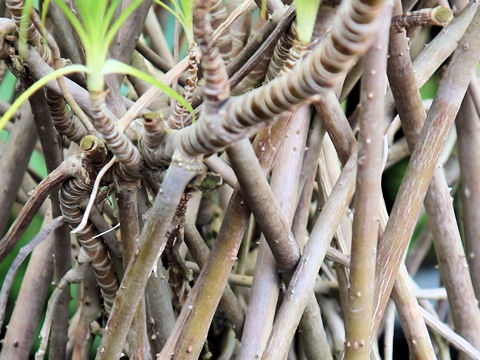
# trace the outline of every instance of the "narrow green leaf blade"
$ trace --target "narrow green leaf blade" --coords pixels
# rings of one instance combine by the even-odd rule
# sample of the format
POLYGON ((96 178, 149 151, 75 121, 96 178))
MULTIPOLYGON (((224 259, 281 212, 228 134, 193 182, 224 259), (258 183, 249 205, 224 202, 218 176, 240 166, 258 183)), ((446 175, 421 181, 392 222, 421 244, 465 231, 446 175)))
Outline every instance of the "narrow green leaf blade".
POLYGON ((299 40, 305 43, 310 43, 314 27, 316 20, 318 10, 321 0, 295 0, 296 11, 297 27, 297 31, 299 40))
POLYGON ((181 104, 189 111, 192 116, 193 122, 195 119, 195 113, 193 107, 177 92, 167 85, 156 79, 152 76, 141 71, 129 65, 125 64, 113 59, 108 59, 105 64, 103 70, 103 74, 105 75, 113 73, 121 73, 131 75, 143 80, 157 87, 161 90, 166 94, 170 96, 176 100, 181 104))
POLYGON ((61 0, 53 0, 60 8, 65 15, 68 19, 77 33, 79 37, 85 48, 89 47, 89 43, 90 43, 88 36, 83 26, 67 5, 61 0))
POLYGON ((179 21, 183 28, 184 27, 185 29, 185 22, 182 16, 182 14, 178 13, 170 7, 160 0, 154 0, 157 4, 161 6, 169 12, 179 21))
POLYGON ((49 82, 61 76, 77 72, 88 72, 88 68, 83 65, 78 64, 76 65, 71 65, 58 69, 39 79, 20 95, 10 107, 0 120, 0 131, 4 128, 5 124, 10 120, 15 113, 26 100, 37 91, 49 82))

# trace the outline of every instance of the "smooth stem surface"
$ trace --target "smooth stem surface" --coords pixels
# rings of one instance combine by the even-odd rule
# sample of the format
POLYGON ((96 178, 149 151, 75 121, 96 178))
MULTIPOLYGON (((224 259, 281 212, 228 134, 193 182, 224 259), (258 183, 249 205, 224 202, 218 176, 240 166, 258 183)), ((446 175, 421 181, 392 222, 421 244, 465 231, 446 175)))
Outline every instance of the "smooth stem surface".
POLYGON ((318 159, 324 136, 324 130, 319 118, 317 116, 314 120, 314 124, 309 135, 308 148, 305 152, 302 167, 299 188, 299 197, 296 210, 292 224, 292 232, 300 248, 302 250, 307 240, 308 231, 307 228, 311 201, 315 182, 315 177, 318 164, 318 159))
MULTIPOLYGON (((298 262, 300 255, 299 247, 294 238, 266 179, 260 172, 258 163, 247 138, 234 144, 227 150, 232 162, 232 166, 236 173, 240 184, 245 190, 245 197, 265 238, 269 245, 284 281, 288 283, 293 270, 298 262)), ((309 333, 317 347, 314 351, 315 346, 308 346, 313 352, 319 352, 318 356, 329 359, 331 355, 326 341, 326 337, 321 320, 320 310, 312 291, 309 298, 306 313, 302 318, 302 327, 307 335, 309 333)))
MULTIPOLYGON (((325 103, 321 106, 323 123, 333 142, 341 160, 347 158, 356 145, 356 141, 343 111, 337 110, 329 112, 327 108, 336 109, 341 109, 338 100, 333 96, 324 97, 325 103), (334 117, 330 116, 333 112, 337 115, 334 117), (343 141, 346 137, 349 141, 343 141)), ((406 291, 410 290, 408 287, 403 285, 405 280, 403 277, 398 277, 399 282, 402 282, 401 287, 398 291, 402 291, 402 298, 396 298, 396 293, 392 294, 397 304, 397 311, 407 311, 400 316, 411 320, 401 323, 407 333, 415 334, 415 338, 408 337, 409 344, 410 348, 417 349, 417 344, 421 345, 425 344, 426 347, 418 349, 418 353, 433 354, 433 350, 425 324, 419 315, 419 308, 417 303, 415 307, 411 305, 417 302, 412 291, 408 293, 406 291), (399 302, 403 299, 408 300, 409 306, 402 306, 399 302)), ((383 232, 388 218, 385 204, 381 201, 378 215, 380 220, 381 232, 383 232)))
MULTIPOLYGON (((188 248, 190 253, 198 265, 200 269, 207 263, 210 252, 209 248, 202 237, 195 224, 195 222, 201 198, 201 193, 198 192, 193 194, 188 206, 185 217, 184 232, 184 241, 188 248)), ((240 339, 242 332, 244 320, 244 312, 239 302, 229 284, 226 284, 224 292, 220 301, 219 305, 224 311, 226 318, 230 320, 237 335, 240 339)))
POLYGON ((463 220, 464 226, 467 257, 470 272, 477 299, 480 297, 480 260, 478 256, 480 253, 480 243, 478 240, 480 236, 478 224, 480 224, 480 183, 478 180, 480 177, 480 165, 477 160, 480 158, 480 121, 476 112, 471 96, 467 95, 464 99, 456 120, 456 124, 458 139, 458 143, 459 160, 461 172, 461 192, 463 211, 463 220))
MULTIPOLYGON (((50 136, 56 132, 54 126, 51 116, 44 116, 50 112, 43 92, 37 92, 29 99, 37 130, 44 155, 47 171, 51 174, 61 163, 63 157, 57 137, 50 136)), ((69 307, 70 294, 65 293, 60 296, 55 306, 55 320, 52 325, 49 353, 49 358, 61 359, 65 358, 66 354, 67 335, 68 329, 69 307)), ((68 226, 64 225, 56 230, 54 234, 55 240, 54 255, 56 260, 54 263, 54 281, 57 282, 62 278, 71 267, 70 255, 70 247, 65 245, 70 240, 70 236, 68 226)), ((58 192, 53 191, 50 196, 52 207, 52 217, 62 216, 59 204, 58 192)), ((30 81, 24 79, 20 80, 26 85, 30 85, 30 81)))
MULTIPOLYGON (((27 360, 29 357, 30 351, 35 339, 36 330, 41 316, 44 309, 43 307, 48 295, 49 288, 53 275, 53 259, 51 255, 53 251, 54 241, 53 233, 35 248, 30 258, 14 308, 2 344, 2 349, 0 355, 0 360, 8 360, 12 359, 27 360)), ((52 215, 48 214, 44 220, 45 226, 52 215)))
POLYGON ((353 228, 347 313, 346 314, 346 359, 368 359, 370 354, 369 337, 373 337, 369 326, 372 320, 375 289, 375 263, 372 259, 376 253, 379 226, 378 211, 378 204, 382 196, 381 184, 384 125, 384 93, 386 85, 385 75, 387 62, 388 37, 392 7, 389 3, 385 9, 378 32, 364 60, 364 75, 361 86, 360 132, 359 136, 358 163, 353 228))
POLYGON ((115 359, 119 358, 129 329, 141 297, 137 295, 142 293, 155 263, 165 246, 166 237, 165 236, 178 204, 186 186, 198 172, 179 154, 174 159, 167 172, 160 191, 157 195, 149 217, 140 235, 138 247, 126 270, 112 309, 107 325, 106 332, 98 349, 96 359, 98 360, 115 359))
POLYGON ((411 284, 411 279, 408 274, 406 267, 402 264, 398 273, 397 278, 392 293, 392 297, 395 303, 400 319, 409 347, 409 352, 412 359, 419 360, 435 360, 436 358, 434 350, 424 321, 420 314, 420 307, 415 296, 411 296, 413 290, 411 284))
POLYGON ((316 221, 309 240, 306 245, 286 292, 281 306, 278 312, 274 327, 262 359, 278 359, 286 356, 302 314, 309 300, 309 296, 313 290, 315 281, 327 250, 343 215, 353 195, 355 184, 357 153, 355 152, 342 170, 342 173, 316 221))
POLYGON ((167 360, 172 358, 191 359, 197 359, 200 353, 216 308, 222 295, 238 251, 239 246, 248 222, 249 213, 240 193, 237 189, 233 194, 225 215, 225 219, 223 223, 215 245, 211 250, 210 255, 185 303, 167 342, 158 358, 167 360))
POLYGON ((3 147, 0 159, 0 167, 2 170, 0 177, 0 202, 2 205, 0 208, 0 233, 3 233, 8 222, 10 215, 11 207, 14 202, 24 174, 27 168, 29 160, 35 145, 37 134, 29 104, 24 104, 20 109, 20 118, 17 122, 10 136, 7 146, 3 147), (22 143, 21 147, 14 145, 22 143))
MULTIPOLYGON (((442 30, 423 50, 413 61, 413 67, 415 71, 415 80, 418 88, 422 87, 453 52, 457 47, 460 40, 465 32, 480 4, 472 2, 459 14, 455 17, 453 21, 442 30)), ((390 91, 386 96, 386 105, 387 113, 391 113, 394 108, 393 98, 390 91)))
MULTIPOLYGON (((247 227, 250 214, 238 186, 231 197, 229 204, 225 212, 223 223, 209 257, 183 307, 172 333, 158 358, 167 360, 171 359, 171 354, 189 359, 197 359, 200 353, 218 303, 222 295, 242 240, 245 231, 247 227)), ((258 154, 259 161, 265 173, 269 173, 280 145, 290 124, 290 118, 285 118, 278 122, 278 126, 263 130, 258 133, 254 143, 255 153, 258 154)))
POLYGON ((399 267, 412 234, 431 178, 447 134, 455 118, 468 85, 471 72, 475 66, 480 56, 480 39, 477 35, 480 30, 480 16, 477 10, 474 17, 456 51, 449 66, 427 117, 426 122, 412 156, 403 181, 400 188, 382 239, 378 247, 376 286, 377 300, 374 328, 376 328, 386 306, 399 267))
MULTIPOLYGON (((263 236, 260 241, 255 273, 241 344, 239 359, 250 359, 261 355, 268 339, 273 322, 280 286, 275 260, 263 236)), ((283 216, 287 219, 287 224, 291 226, 298 189, 299 176, 303 157, 301 149, 305 149, 306 134, 308 127, 309 113, 306 108, 302 107, 294 113, 290 132, 292 135, 285 139, 279 152, 272 174, 271 185, 273 194, 278 202, 283 216)), ((247 192, 248 188, 243 190, 247 192)))
MULTIPOLYGON (((456 330, 463 336, 473 343, 478 345, 480 328, 480 316, 468 270, 465 266, 465 255, 458 227, 452 199, 443 168, 439 166, 434 172, 424 203, 437 254, 443 284, 446 287, 456 330)), ((426 115, 419 90, 414 83, 415 76, 408 52, 408 42, 404 32, 390 32, 390 53, 388 71, 391 87, 410 150, 413 150, 421 131, 426 115)), ((397 13, 401 13, 401 8, 396 8, 397 13)))
MULTIPOLYGON (((136 241, 140 232, 139 227, 137 201, 137 194, 136 183, 131 184, 121 184, 120 188, 117 192, 117 198, 120 226, 120 237, 122 242, 123 256, 122 256, 124 267, 126 269, 130 260, 134 255, 136 248, 136 241)), ((133 321, 132 326, 134 329, 127 338, 129 342, 130 356, 135 357, 149 356, 148 340, 142 335, 146 334, 145 303, 145 297, 142 295, 133 321)))
POLYGON ((244 191, 246 200, 249 205, 262 232, 270 245, 279 267, 283 271, 291 271, 297 264, 299 257, 299 250, 289 226, 281 212, 280 208, 264 175, 258 171, 260 167, 248 139, 243 139, 233 144, 227 151, 231 160, 233 168, 238 178, 241 187, 244 191))

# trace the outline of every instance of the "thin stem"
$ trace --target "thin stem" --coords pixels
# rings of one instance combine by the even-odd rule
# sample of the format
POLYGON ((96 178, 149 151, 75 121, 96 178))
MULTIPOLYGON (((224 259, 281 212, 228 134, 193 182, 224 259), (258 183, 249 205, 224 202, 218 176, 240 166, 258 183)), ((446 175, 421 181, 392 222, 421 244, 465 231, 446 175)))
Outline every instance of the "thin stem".
POLYGON ((35 247, 48 237, 54 230, 65 224, 64 218, 60 216, 52 220, 26 245, 22 247, 9 269, 5 277, 0 294, 0 329, 3 323, 8 297, 16 275, 19 268, 28 255, 33 251, 35 247))
POLYGON ((395 316, 395 307, 393 303, 389 302, 386 312, 385 317, 386 317, 385 321, 384 344, 384 360, 393 360, 393 352, 394 338, 395 316))
POLYGON ((476 160, 472 161, 480 156, 480 134, 478 114, 475 113, 475 108, 471 97, 468 93, 464 99, 458 115, 457 116, 456 125, 458 136, 458 144, 459 160, 461 171, 461 192, 466 249, 470 272, 477 299, 480 295, 480 262, 476 255, 480 253, 479 243, 474 239, 478 239, 479 233, 478 225, 480 220, 480 209, 478 209, 480 193, 480 185, 478 181, 480 174, 480 168, 476 160))
POLYGON ((411 285, 411 281, 405 266, 402 264, 396 279, 392 294, 400 319, 409 347, 409 351, 413 359, 436 359, 434 351, 424 321, 420 316, 420 308, 411 285))
MULTIPOLYGON (((48 172, 51 173, 56 170, 61 163, 63 157, 57 137, 51 135, 55 133, 54 125, 51 116, 45 116, 49 111, 46 99, 42 92, 37 92, 29 98, 40 141, 45 158, 46 167, 48 172)), ((69 315, 68 307, 69 299, 69 293, 60 297, 57 303, 55 322, 52 325, 52 333, 49 351, 49 356, 54 358, 64 359, 67 340, 68 319, 69 315)), ((67 226, 63 226, 55 231, 55 244, 54 253, 56 260, 54 264, 54 280, 58 282, 71 267, 70 256, 70 247, 64 244, 70 240, 67 226)), ((62 215, 60 208, 58 196, 58 192, 55 191, 50 194, 52 205, 52 216, 57 217, 62 215)), ((27 77, 19 79, 24 85, 30 85, 30 80, 27 77)))
POLYGON ((386 8, 381 20, 381 24, 373 44, 365 56, 364 76, 362 80, 361 94, 360 127, 356 192, 354 204, 354 214, 350 272, 348 295, 348 306, 346 315, 346 359, 364 359, 369 357, 370 350, 368 338, 373 336, 369 326, 372 320, 374 310, 375 278, 375 263, 371 259, 376 253, 379 225, 379 221, 377 217, 379 203, 382 195, 381 184, 384 125, 384 93, 386 85, 385 75, 387 63, 388 37, 392 7, 389 3, 386 8))
POLYGON ((443 323, 434 316, 427 311, 421 307, 421 311, 426 323, 436 332, 437 332, 450 342, 452 345, 462 352, 470 357, 470 358, 480 360, 480 351, 474 347, 467 341, 463 338, 451 330, 447 325, 443 323))
MULTIPOLYGON (((463 246, 458 228, 449 188, 442 168, 438 167, 434 172, 425 199, 425 207, 433 236, 443 282, 448 290, 449 300, 456 329, 461 334, 478 346, 479 339, 477 335, 480 330, 480 313, 477 306, 472 284, 465 266, 463 246)), ((388 68, 388 73, 391 86, 408 144, 412 152, 418 138, 426 115, 418 88, 415 85, 415 76, 408 52, 408 42, 404 32, 390 32, 390 54, 388 68)), ((401 7, 397 5, 396 13, 401 13, 401 7)))
POLYGON ((204 163, 213 171, 221 175, 224 181, 233 188, 237 182, 236 176, 234 172, 229 165, 224 162, 224 161, 214 154, 204 159, 204 163))
POLYGON ((269 243, 272 251, 282 272, 289 272, 294 269, 300 256, 299 248, 294 239, 289 226, 282 213, 269 185, 263 174, 257 170, 259 166, 248 139, 244 139, 230 146, 227 151, 232 162, 232 166, 238 177, 239 183, 244 190, 246 199, 262 232, 269 243))
POLYGON ((92 323, 98 319, 101 313, 101 300, 93 269, 89 268, 85 272, 81 287, 77 312, 79 317, 75 327, 72 330, 73 319, 69 329, 69 338, 73 340, 72 348, 72 360, 86 360, 90 359, 91 348, 93 343, 94 337, 90 327, 92 323))
MULTIPOLYGON (((230 77, 237 72, 252 56, 258 52, 260 52, 259 49, 265 42, 269 41, 272 34, 278 26, 284 30, 279 30, 277 36, 273 42, 275 43, 279 39, 281 34, 292 21, 294 14, 294 8, 290 6, 288 8, 281 6, 272 13, 272 15, 260 31, 253 37, 236 57, 228 63, 227 71, 230 77)), ((233 88, 235 85, 231 83, 233 88)))
POLYGON ((79 156, 72 156, 64 161, 41 182, 36 189, 8 231, 0 241, 0 263, 16 244, 25 231, 31 221, 41 205, 48 195, 55 189, 58 184, 75 175, 81 168, 81 161, 79 156))
POLYGON ((0 168, 3 169, 0 179, 0 187, 2 190, 0 193, 0 202, 2 205, 0 208, 0 233, 3 233, 8 222, 12 206, 23 176, 27 168, 30 157, 34 148, 37 137, 37 133, 33 121, 33 116, 29 104, 24 104, 20 110, 20 116, 16 123, 13 131, 12 131, 8 142, 9 146, 4 147, 0 159, 0 168), (16 144, 22 144, 22 146, 16 146, 16 144))
POLYGON ((469 82, 471 72, 480 57, 480 38, 476 35, 480 28, 480 15, 477 11, 452 59, 428 115, 417 146, 413 152, 406 174, 401 185, 381 242, 378 249, 376 285, 377 299, 375 328, 385 308, 399 267, 421 209, 421 203, 424 198, 444 141, 457 113, 469 82))
POLYGON ((315 182, 315 176, 317 171, 319 154, 321 150, 325 131, 318 116, 313 119, 314 123, 309 135, 308 148, 305 153, 302 166, 299 188, 299 197, 297 207, 292 223, 292 232, 300 248, 303 249, 304 246, 307 240, 307 226, 309 217, 311 201, 315 182))
POLYGON ((303 312, 309 299, 309 294, 313 291, 315 280, 324 258, 329 244, 335 233, 337 227, 353 195, 355 184, 357 153, 355 152, 342 170, 342 173, 316 222, 286 292, 281 306, 278 312, 270 338, 264 353, 262 359, 272 359, 283 358, 288 353, 288 349, 303 312))
MULTIPOLYGON (((209 249, 196 227, 194 223, 195 218, 192 215, 193 209, 190 205, 187 210, 186 216, 184 240, 189 250, 201 270, 208 261, 210 253, 209 249)), ((237 299, 230 286, 226 285, 225 289, 219 304, 225 313, 225 316, 232 322, 235 332, 240 336, 243 328, 244 316, 243 311, 237 299)))
MULTIPOLYGON (((222 295, 242 240, 245 231, 247 227, 250 214, 238 186, 230 198, 229 204, 225 212, 223 223, 207 262, 203 267, 202 271, 184 305, 169 339, 158 358, 164 360, 170 359, 172 353, 194 359, 199 355, 217 305, 222 295)), ((290 122, 290 118, 285 118, 270 130, 265 129, 259 132, 254 143, 254 147, 265 173, 269 172, 273 164, 278 148, 286 133, 290 122)))
POLYGON ((118 358, 121 351, 140 299, 137 294, 144 289, 153 267, 165 246, 166 234, 178 204, 186 186, 199 170, 181 155, 177 155, 172 162, 163 181, 161 190, 157 195, 149 218, 146 222, 139 238, 138 248, 126 270, 112 309, 107 326, 107 331, 97 352, 96 360, 118 358))
MULTIPOLYGON (((252 291, 251 291, 244 332, 243 332, 240 351, 237 359, 251 359, 261 355, 266 344, 272 326, 279 293, 279 278, 277 272, 275 260, 264 237, 260 241, 252 291)), ((306 136, 310 118, 307 108, 303 107, 296 111, 293 116, 291 132, 295 134, 285 139, 280 150, 274 167, 272 171, 271 186, 273 195, 280 205, 280 210, 287 222, 287 226, 291 227, 299 185, 299 178, 303 153, 299 150, 305 148, 306 136)), ((243 188, 248 202, 250 197, 248 188, 243 188)), ((233 162, 232 152, 228 151, 233 162)))
MULTIPOLYGON (((36 337, 36 331, 41 317, 44 312, 44 305, 47 298, 53 276, 53 261, 52 254, 54 246, 54 237, 51 235, 37 246, 30 257, 27 269, 25 273, 19 293, 2 344, 2 349, 0 355, 0 360, 21 359, 28 359, 36 337)), ((45 225, 51 217, 49 213, 43 220, 45 225)))
POLYGON ((152 47, 156 54, 161 54, 169 69, 174 65, 173 58, 161 27, 156 16, 155 12, 153 8, 151 8, 148 13, 145 22, 145 32, 149 35, 151 39, 152 47))
POLYGON ((87 258, 81 259, 79 257, 79 262, 75 268, 68 271, 62 278, 55 289, 49 301, 45 318, 40 334, 41 343, 35 355, 35 360, 41 360, 44 358, 47 348, 50 331, 55 314, 52 310, 55 308, 56 303, 62 295, 69 287, 70 283, 76 283, 82 281, 84 277, 84 274, 88 266, 87 258))

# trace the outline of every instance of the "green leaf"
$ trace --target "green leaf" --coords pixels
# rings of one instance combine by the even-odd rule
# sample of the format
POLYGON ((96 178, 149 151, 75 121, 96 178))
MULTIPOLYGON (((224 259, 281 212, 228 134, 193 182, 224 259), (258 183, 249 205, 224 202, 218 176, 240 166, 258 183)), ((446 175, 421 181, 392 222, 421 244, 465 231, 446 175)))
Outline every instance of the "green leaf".
POLYGON ((175 10, 160 0, 155 0, 155 2, 164 8, 172 14, 179 22, 182 26, 185 32, 189 44, 193 44, 193 20, 194 0, 180 0, 180 5, 177 0, 170 0, 175 10))
POLYGON ((115 15, 115 11, 118 6, 120 2, 120 0, 114 0, 108 9, 105 15, 104 24, 104 28, 102 32, 102 33, 106 34, 114 15, 115 15))
MULTIPOLYGON (((159 0, 155 0, 156 3, 161 6, 172 14, 180 23, 184 28, 186 27, 185 24, 184 20, 182 16, 184 14, 177 12, 163 2, 159 0)), ((173 0, 172 3, 176 4, 173 0)), ((178 7, 178 4, 177 5, 178 7)))
POLYGON ((298 39, 304 43, 309 43, 311 40, 319 6, 322 0, 295 0, 296 11, 297 27, 298 39))
POLYGON ((101 24, 98 20, 98 15, 103 16, 105 12, 105 8, 101 14, 100 12, 102 3, 105 4, 105 0, 100 0, 93 2, 90 0, 75 1, 79 12, 85 29, 87 34, 92 42, 94 40, 93 35, 100 30, 98 27, 101 24))
POLYGON ((104 41, 108 48, 115 35, 126 20, 136 9, 142 2, 144 0, 136 0, 130 4, 126 10, 122 11, 121 15, 117 18, 117 20, 113 23, 105 37, 104 41))
POLYGON ((70 9, 62 0, 53 0, 57 4, 68 19, 77 33, 80 38, 81 41, 85 48, 86 49, 88 48, 90 44, 90 40, 84 27, 83 26, 70 9))
POLYGON ((181 0, 182 7, 184 16, 184 30, 188 40, 190 44, 193 42, 193 19, 194 1, 192 0, 181 0))
POLYGON ((26 100, 37 91, 49 82, 61 76, 77 72, 88 72, 88 68, 83 65, 70 65, 63 68, 58 69, 39 79, 20 95, 10 107, 0 120, 0 130, 2 130, 5 125, 12 117, 15 113, 26 100))
POLYGON ((33 0, 27 0, 24 2, 24 6, 22 10, 19 33, 19 45, 18 49, 21 56, 24 54, 27 48, 28 36, 28 30, 30 23, 30 18, 33 7, 33 0))
POLYGON ((166 94, 170 96, 176 100, 186 108, 190 113, 194 122, 195 118, 195 113, 193 107, 177 92, 167 85, 156 79, 152 76, 141 71, 129 65, 125 64, 113 59, 108 59, 105 64, 103 70, 103 74, 105 75, 113 73, 121 73, 131 75, 143 80, 157 87, 161 90, 166 94))
POLYGON ((171 2, 174 6, 176 10, 180 15, 181 16, 183 17, 184 14, 183 13, 182 6, 181 8, 177 0, 171 0, 171 2))
POLYGON ((49 6, 50 6, 50 0, 45 0, 43 4, 41 17, 41 21, 44 28, 45 27, 47 14, 49 6))

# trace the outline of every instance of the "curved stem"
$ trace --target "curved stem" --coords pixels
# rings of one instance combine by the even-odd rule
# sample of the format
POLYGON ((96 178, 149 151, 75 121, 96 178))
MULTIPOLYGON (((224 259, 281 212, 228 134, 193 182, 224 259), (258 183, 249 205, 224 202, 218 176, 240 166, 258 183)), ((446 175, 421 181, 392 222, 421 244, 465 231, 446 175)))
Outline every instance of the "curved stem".
POLYGON ((0 262, 2 261, 15 245, 23 234, 36 213, 45 199, 56 187, 60 183, 76 174, 81 168, 81 161, 79 156, 72 156, 64 161, 41 182, 35 190, 8 231, 0 241, 0 262))

